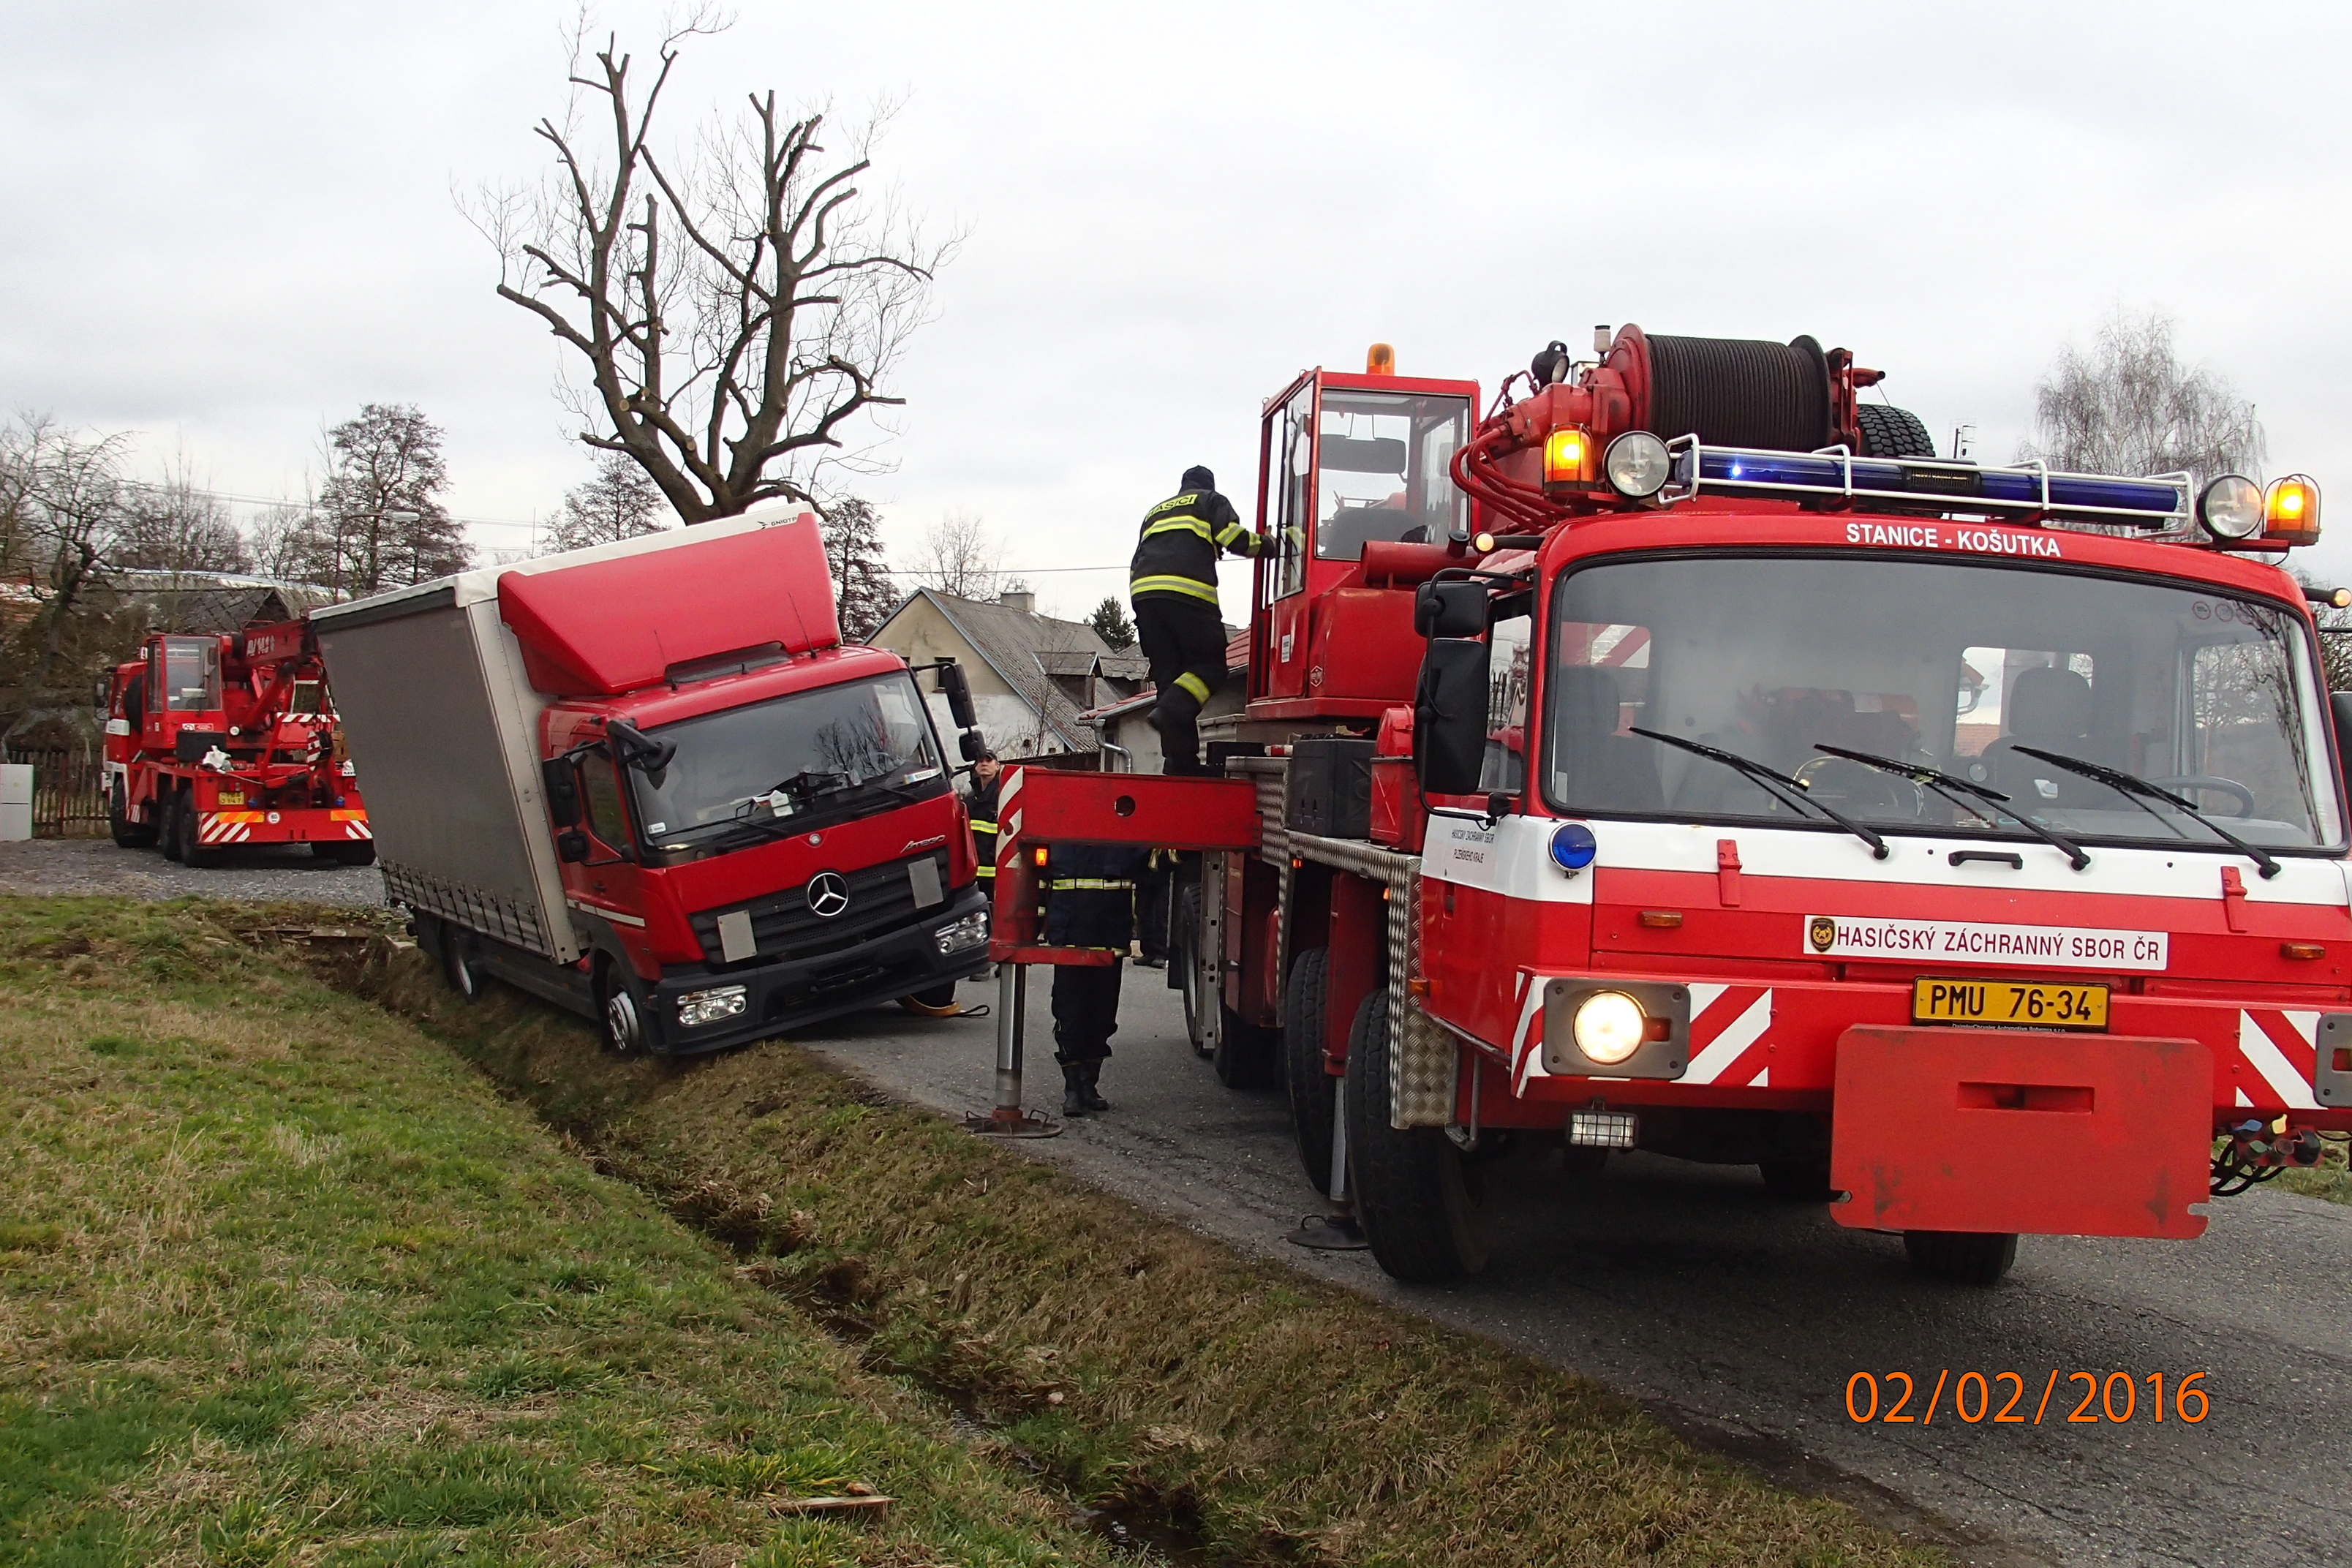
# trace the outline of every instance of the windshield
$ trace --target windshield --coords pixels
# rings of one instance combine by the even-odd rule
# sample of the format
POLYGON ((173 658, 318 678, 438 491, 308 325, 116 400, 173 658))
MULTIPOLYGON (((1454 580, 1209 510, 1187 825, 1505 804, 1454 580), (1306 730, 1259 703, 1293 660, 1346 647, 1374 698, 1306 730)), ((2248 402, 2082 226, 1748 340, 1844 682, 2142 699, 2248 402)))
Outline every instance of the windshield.
MULTIPOLYGON (((1932 561, 1779 556, 1606 562, 1572 573, 1557 591, 1547 664, 1545 795, 1556 810, 1820 826, 1734 767, 1633 732, 1646 729, 1720 749, 1802 780, 1811 796, 1876 829, 2028 837, 2000 807, 1817 750, 1822 744, 1939 771, 2008 797, 2005 807, 2074 839, 2222 849, 2189 815, 2031 754, 2035 750, 2130 774, 2179 795, 2246 842, 2280 848, 2336 847, 2344 839, 2313 656, 2298 618, 2281 607, 2210 591, 2053 571, 1932 561)), ((1494 749, 1518 745, 1512 693, 1525 693, 1526 643, 1496 639, 1494 749)))
POLYGON ((678 747, 658 787, 636 768, 627 770, 648 845, 657 851, 705 848, 740 829, 749 842, 782 830, 780 824, 814 827, 942 792, 947 787, 928 717, 911 676, 901 673, 804 692, 760 704, 715 712, 647 731, 648 735, 678 747))

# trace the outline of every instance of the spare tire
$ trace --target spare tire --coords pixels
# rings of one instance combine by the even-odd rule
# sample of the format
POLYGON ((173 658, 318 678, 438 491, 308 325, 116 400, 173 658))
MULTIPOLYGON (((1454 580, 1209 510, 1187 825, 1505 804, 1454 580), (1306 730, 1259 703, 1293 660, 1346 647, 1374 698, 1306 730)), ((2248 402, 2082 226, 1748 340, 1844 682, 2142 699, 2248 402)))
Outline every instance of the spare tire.
POLYGON ((1856 414, 1861 456, 1877 458, 1937 458, 1934 442, 1923 422, 1909 410, 1881 404, 1857 404, 1856 414))

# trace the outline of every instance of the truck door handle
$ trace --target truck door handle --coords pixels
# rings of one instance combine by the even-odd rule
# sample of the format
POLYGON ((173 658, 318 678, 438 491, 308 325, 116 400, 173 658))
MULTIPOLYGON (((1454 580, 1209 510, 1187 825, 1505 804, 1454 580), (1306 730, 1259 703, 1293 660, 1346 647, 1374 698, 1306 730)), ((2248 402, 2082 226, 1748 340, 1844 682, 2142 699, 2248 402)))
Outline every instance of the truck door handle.
POLYGON ((2023 869, 2023 858, 2020 853, 1986 850, 1957 850, 1950 853, 1948 862, 1955 867, 1969 861, 1984 861, 2006 864, 2015 870, 2023 869))

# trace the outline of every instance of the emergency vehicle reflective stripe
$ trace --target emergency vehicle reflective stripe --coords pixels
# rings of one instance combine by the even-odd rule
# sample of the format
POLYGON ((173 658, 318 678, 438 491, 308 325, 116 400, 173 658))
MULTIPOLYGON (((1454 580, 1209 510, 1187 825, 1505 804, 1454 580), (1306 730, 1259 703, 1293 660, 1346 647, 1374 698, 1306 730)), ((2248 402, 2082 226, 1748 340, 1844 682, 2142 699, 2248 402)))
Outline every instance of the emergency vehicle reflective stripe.
POLYGON ((1218 593, 1214 584, 1180 575, 1164 574, 1133 577, 1130 581, 1130 597, 1157 593, 1181 594, 1203 600, 1213 605, 1218 603, 1218 593))
MULTIPOLYGON (((1235 539, 1247 535, 1248 531, 1238 520, 1228 525, 1214 536, 1214 542, 1221 548, 1231 548, 1235 539)), ((1253 542, 1249 553, 1257 553, 1253 536, 1253 542)))
MULTIPOLYGON (((2291 1110, 2317 1108, 2311 1080, 2316 1069, 2317 1012, 2265 1009, 2239 1011, 2238 1051, 2284 1106, 2291 1110)), ((2242 1105, 2250 1103, 2241 1089, 2238 1100, 2242 1105)))
POLYGON ((992 879, 996 875, 995 858, 998 847, 999 824, 995 821, 974 818, 970 824, 980 862, 976 873, 979 877, 992 879))
POLYGON ((1210 694, 1207 685, 1198 675, 1189 671, 1179 675, 1173 684, 1192 696, 1198 701, 1205 703, 1210 694))
POLYGON ((1055 879, 1048 883, 1049 890, 1057 891, 1090 890, 1131 891, 1134 888, 1130 880, 1087 878, 1055 879))

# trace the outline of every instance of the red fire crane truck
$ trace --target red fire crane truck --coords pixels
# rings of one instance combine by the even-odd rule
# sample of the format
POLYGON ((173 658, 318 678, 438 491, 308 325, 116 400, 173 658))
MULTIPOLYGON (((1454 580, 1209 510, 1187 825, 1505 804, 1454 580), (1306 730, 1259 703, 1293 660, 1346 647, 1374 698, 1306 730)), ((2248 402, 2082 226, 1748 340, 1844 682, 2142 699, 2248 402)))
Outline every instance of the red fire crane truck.
POLYGON ((213 865, 230 846, 308 843, 318 857, 353 866, 370 865, 375 855, 367 813, 341 735, 311 627, 306 618, 215 635, 164 634, 147 638, 143 658, 116 667, 107 692, 106 757, 111 835, 121 847, 161 847, 165 856, 198 868, 213 865))
POLYGON ((1015 1003, 1020 963, 1086 961, 1034 944, 1037 848, 1055 840, 1152 842, 1201 849, 1201 879, 1180 901, 1179 963, 1195 1046, 1229 1082, 1280 1073, 1308 1175, 1352 1211, 1381 1265, 1400 1279, 1438 1280, 1482 1267, 1509 1140, 1563 1139, 1572 1171, 1626 1149, 1758 1167, 1776 1194, 1832 1201, 1839 1223, 1897 1234, 1927 1274, 1989 1285, 2011 1266, 2019 1233, 2196 1237, 2206 1202, 2319 1157, 2321 1134, 2352 1129, 2352 959, 2342 740, 2352 709, 2325 688, 2305 590, 2275 563, 2318 534, 2320 493, 2308 478, 2105 477, 1938 458, 1912 415, 1860 395, 1882 378, 1842 349, 1646 334, 1601 331, 1589 361, 1553 342, 1480 419, 1475 383, 1312 371, 1264 407, 1247 703, 1210 745, 1222 779, 1012 773, 993 945, 1015 1003))

